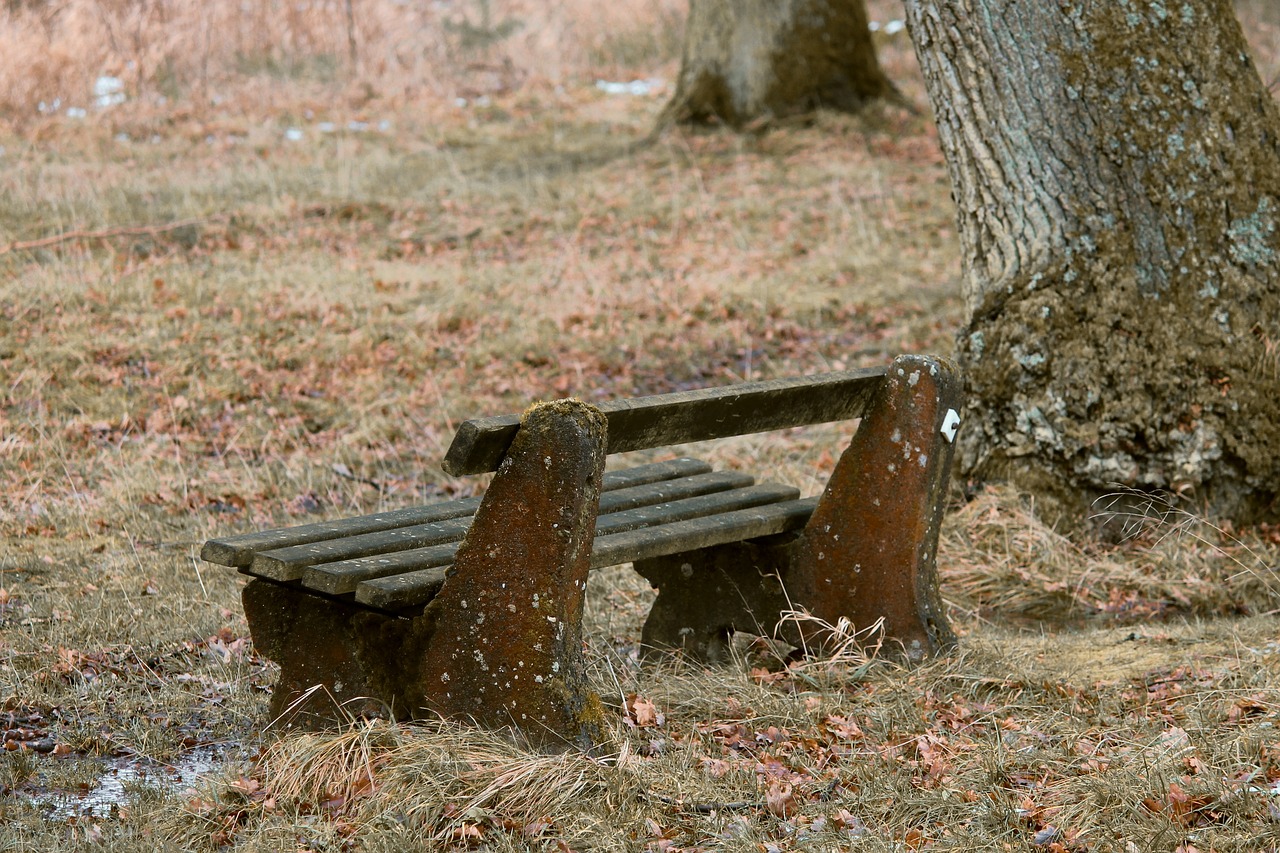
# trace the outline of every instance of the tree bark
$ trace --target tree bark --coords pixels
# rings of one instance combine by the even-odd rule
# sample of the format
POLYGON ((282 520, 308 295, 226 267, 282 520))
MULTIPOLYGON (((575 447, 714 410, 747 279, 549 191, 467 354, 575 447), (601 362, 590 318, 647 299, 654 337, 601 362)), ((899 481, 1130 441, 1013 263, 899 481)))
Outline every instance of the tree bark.
POLYGON ((1249 522, 1278 516, 1280 477, 1280 116, 1253 65, 1229 0, 1091 2, 1087 0, 907 0, 907 20, 934 107, 953 186, 964 256, 967 323, 958 343, 971 388, 960 453, 961 470, 975 480, 1008 480, 1035 496, 1052 517, 1079 521, 1095 498, 1119 486, 1182 493, 1212 515, 1249 522))
POLYGON ((692 0, 680 73, 675 94, 658 122, 660 127, 668 123, 706 123, 719 120, 737 128, 762 118, 795 115, 821 107, 854 112, 868 101, 896 94, 896 90, 880 69, 871 38, 864 0, 692 0))

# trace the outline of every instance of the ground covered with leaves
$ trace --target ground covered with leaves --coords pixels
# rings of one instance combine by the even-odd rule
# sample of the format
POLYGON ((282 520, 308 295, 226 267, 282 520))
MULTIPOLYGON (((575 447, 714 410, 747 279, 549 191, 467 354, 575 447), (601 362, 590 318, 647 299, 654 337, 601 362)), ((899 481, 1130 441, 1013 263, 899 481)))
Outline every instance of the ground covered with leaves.
MULTIPOLYGON (((1276 640, 1280 530, 1210 527, 1179 499, 1113 519, 1124 541, 1105 545, 1069 539, 1040 523, 1024 495, 957 488, 940 549, 944 595, 963 643, 957 655, 908 670, 848 653, 791 665, 770 642, 742 638, 738 664, 721 670, 638 667, 637 638, 653 592, 625 566, 593 575, 586 627, 594 681, 610 709, 614 745, 597 756, 529 754, 498 737, 451 726, 360 721, 324 737, 273 728, 265 710, 274 668, 254 651, 240 607, 238 576, 197 560, 200 543, 214 535, 386 509, 478 492, 483 479, 446 477, 438 463, 459 421, 570 394, 593 400, 884 363, 899 351, 950 353, 961 310, 956 239, 944 165, 928 115, 897 107, 760 129, 756 135, 675 132, 647 139, 677 61, 666 10, 637 28, 582 35, 554 77, 532 29, 500 38, 503 20, 532 10, 494 3, 494 18, 452 19, 431 87, 411 93, 384 70, 317 74, 300 41, 292 63, 205 64, 223 96, 197 86, 198 62, 138 77, 132 101, 82 117, 46 109, 0 129, 0 843, 2 849, 977 850, 1280 850, 1280 650, 1276 640), (598 77, 646 83, 620 90, 595 85, 598 77), (496 37, 467 46, 464 23, 496 37)), ((853 428, 845 424, 733 439, 683 450, 817 493, 853 428)), ((1240 2, 1264 74, 1276 74, 1280 29, 1266 4, 1240 2)), ((910 98, 925 103, 905 33, 878 35, 885 65, 910 98)), ((17 34, 35 3, 0 18, 0 44, 17 34)), ((901 17, 891 1, 870 3, 877 22, 901 17)), ((377 33, 366 20, 355 45, 364 57, 377 33)), ((341 14, 329 41, 346 48, 341 14)))

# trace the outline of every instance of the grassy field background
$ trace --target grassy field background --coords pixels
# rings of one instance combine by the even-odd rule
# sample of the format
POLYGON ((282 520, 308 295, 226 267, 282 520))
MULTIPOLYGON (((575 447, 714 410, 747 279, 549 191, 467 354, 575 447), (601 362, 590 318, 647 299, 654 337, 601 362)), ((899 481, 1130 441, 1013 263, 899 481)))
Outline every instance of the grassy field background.
MULTIPOLYGON (((910 671, 846 656, 787 668, 767 643, 742 643, 740 665, 716 672, 637 669, 636 637, 652 594, 626 566, 594 575, 586 623, 595 680, 613 710, 617 750, 606 759, 529 756, 495 738, 452 727, 366 723, 328 738, 275 731, 264 714, 273 668, 251 648, 234 574, 198 561, 199 544, 211 535, 366 512, 478 491, 478 479, 449 479, 437 466, 458 421, 571 394, 591 400, 887 362, 898 351, 950 352, 960 319, 959 260, 946 174, 907 34, 879 33, 883 64, 922 112, 880 107, 860 117, 825 115, 753 135, 675 132, 645 141, 678 66, 681 3, 316 3, 293 5, 74 0, 9 3, 0 16, 0 486, 0 849, 525 850, 1280 850, 1280 651, 1276 641, 1280 529, 1215 529, 1182 504, 1155 504, 1120 545, 1072 543, 1037 521, 1031 501, 996 489, 954 500, 940 552, 944 593, 964 645, 957 656, 910 671), (119 77, 126 102, 98 108, 92 89, 101 76, 119 77), (646 81, 647 94, 609 95, 596 81, 646 81)), ((841 425, 722 441, 690 451, 818 492, 852 428, 841 425)), ((1266 0, 1237 3, 1265 83, 1280 79, 1280 12, 1266 0)), ((902 16, 894 2, 871 0, 872 18, 884 25, 902 16)))

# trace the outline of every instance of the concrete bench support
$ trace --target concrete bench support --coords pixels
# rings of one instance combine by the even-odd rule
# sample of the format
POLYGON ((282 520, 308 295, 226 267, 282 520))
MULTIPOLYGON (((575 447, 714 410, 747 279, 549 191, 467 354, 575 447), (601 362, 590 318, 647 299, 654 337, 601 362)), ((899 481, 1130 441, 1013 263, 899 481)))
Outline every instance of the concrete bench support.
MULTIPOLYGON (((909 660, 920 660, 952 647, 957 642, 946 618, 938 588, 936 554, 963 389, 961 378, 951 362, 919 356, 899 356, 892 365, 871 408, 836 467, 804 533, 785 583, 792 596, 815 616, 833 626, 843 616, 861 630, 884 618, 883 637, 891 654, 897 647, 909 660)), ((821 635, 811 635, 807 642, 821 641, 821 635)))
MULTIPOLYGON (((929 357, 903 356, 895 360, 802 532, 636 562, 635 567, 660 592, 644 628, 643 641, 648 649, 678 649, 695 661, 720 662, 728 656, 728 639, 736 630, 771 635, 782 611, 799 607, 831 626, 847 618, 857 630, 868 628, 883 618, 883 631, 867 640, 884 643, 884 651, 917 661, 951 648, 957 641, 946 619, 938 589, 936 556, 963 382, 951 362, 929 357)), ((801 626, 803 635, 792 632, 788 638, 813 648, 829 639, 818 628, 801 626)))
POLYGON ((542 746, 572 745, 588 751, 603 735, 603 712, 598 698, 586 684, 581 623, 605 458, 606 424, 597 409, 573 400, 532 406, 524 415, 519 432, 493 480, 442 588, 426 609, 425 616, 434 622, 435 638, 422 659, 420 679, 426 708, 447 717, 469 719, 491 728, 513 727, 542 746))
POLYGON ((514 729, 539 747, 592 749, 601 739, 604 715, 598 698, 586 685, 581 622, 605 457, 605 421, 597 410, 575 400, 531 406, 507 455, 491 483, 442 586, 421 615, 406 618, 266 580, 253 579, 243 590, 244 607, 260 650, 281 665, 281 677, 272 697, 271 714, 308 726, 373 712, 415 717, 425 711, 490 727, 514 729))

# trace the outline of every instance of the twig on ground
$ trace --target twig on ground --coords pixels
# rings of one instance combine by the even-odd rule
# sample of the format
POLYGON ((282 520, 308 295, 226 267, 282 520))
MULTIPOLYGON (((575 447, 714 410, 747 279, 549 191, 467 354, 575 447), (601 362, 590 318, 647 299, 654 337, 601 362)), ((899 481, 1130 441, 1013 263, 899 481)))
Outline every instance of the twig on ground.
POLYGON ((356 482, 374 487, 380 492, 387 491, 386 487, 382 482, 354 474, 345 464, 339 463, 331 464, 331 470, 340 477, 356 482))
POLYGON ((33 240, 12 242, 0 248, 0 256, 19 251, 27 251, 56 245, 65 242, 77 240, 106 239, 116 237, 155 235, 224 219, 226 217, 215 217, 180 220, 157 225, 139 226, 125 226, 96 230, 73 230, 33 240))
POLYGON ((764 804, 756 801, 744 801, 721 803, 717 802, 695 803, 687 803, 678 799, 658 794, 648 794, 642 792, 642 796, 650 797, 666 805, 672 806, 688 813, 707 814, 720 811, 739 811, 757 808, 764 808, 764 804))

